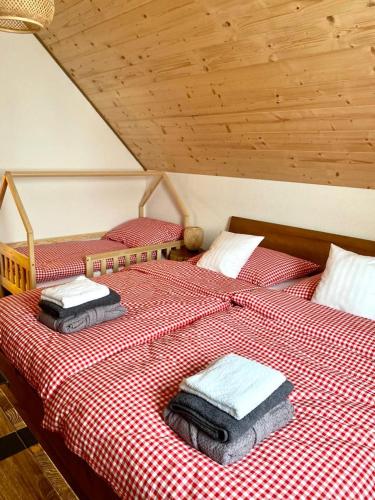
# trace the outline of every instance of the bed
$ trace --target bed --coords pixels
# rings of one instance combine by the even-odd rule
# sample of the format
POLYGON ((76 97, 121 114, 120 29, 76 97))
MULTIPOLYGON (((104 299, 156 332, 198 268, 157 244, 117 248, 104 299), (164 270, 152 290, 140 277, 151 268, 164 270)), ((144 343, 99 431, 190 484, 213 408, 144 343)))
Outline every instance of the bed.
MULTIPOLYGON (((310 499, 322 491, 333 498, 370 498, 369 423, 373 416, 369 398, 374 347, 374 322, 353 320, 353 315, 330 316, 326 307, 315 305, 315 323, 307 301, 279 291, 271 291, 198 268, 188 263, 162 261, 133 266, 126 270, 99 278, 121 293, 124 302, 130 309, 130 324, 108 329, 104 326, 87 334, 64 340, 52 339, 34 319, 39 290, 3 299, 0 319, 1 369, 9 379, 14 402, 19 411, 81 498, 112 498, 114 490, 125 498, 262 498, 273 496, 301 499, 301 487, 310 499), (184 375, 192 373, 222 353, 231 352, 241 353, 272 364, 286 372, 296 386, 293 402, 301 419, 265 443, 245 460, 227 469, 218 466, 180 441, 162 422, 161 411, 184 375), (333 463, 326 463, 328 455, 333 463)), ((317 262, 324 263, 323 251, 328 253, 329 240, 356 251, 375 255, 374 242, 323 234, 315 244, 313 231, 294 229, 299 235, 290 233, 286 227, 242 219, 232 218, 228 230, 266 235, 263 245, 285 250, 286 241, 300 257, 305 255, 299 244, 308 240, 308 248, 317 248, 317 262)))
POLYGON ((145 240, 138 239, 138 244, 132 245, 106 238, 107 233, 101 232, 45 239, 34 241, 34 232, 15 183, 15 178, 28 177, 38 179, 42 177, 126 177, 133 176, 151 178, 151 184, 147 187, 139 205, 139 218, 145 218, 145 205, 157 187, 163 182, 182 216, 184 226, 188 225, 189 215, 187 210, 166 173, 157 172, 121 171, 62 171, 14 171, 5 172, 0 189, 0 209, 7 190, 9 190, 15 203, 27 234, 27 241, 6 244, 0 242, 0 297, 6 291, 14 294, 40 286, 46 286, 58 281, 63 282, 80 275, 94 276, 102 265, 102 270, 116 271, 133 263, 150 260, 158 260, 169 254, 172 249, 181 247, 183 243, 181 231, 175 231, 176 237, 156 239, 150 242, 145 234, 145 240), (101 264, 92 262, 99 256, 103 258, 101 264))
MULTIPOLYGON (((295 323, 292 328, 253 310, 231 306, 229 310, 211 315, 183 329, 163 336, 149 345, 145 344, 125 351, 66 381, 46 404, 44 424, 48 429, 62 433, 69 449, 86 460, 97 473, 107 479, 120 497, 150 499, 158 498, 185 499, 212 498, 329 498, 342 499, 353 498, 370 499, 373 491, 371 426, 375 415, 371 392, 375 326, 373 321, 364 320, 353 325, 347 317, 342 318, 342 326, 334 328, 329 343, 318 331, 326 325, 326 310, 321 306, 316 318, 316 335, 307 336, 303 324, 295 323), (161 414, 169 399, 177 392, 179 383, 183 378, 196 372, 213 360, 228 352, 244 355, 282 370, 295 385, 291 398, 296 413, 293 423, 275 434, 243 460, 229 467, 222 467, 188 446, 173 433, 163 421, 161 414), (357 340, 348 330, 361 326, 361 338, 357 340), (341 334, 347 337, 347 348, 340 343, 341 334), (372 342, 372 348, 363 349, 363 342, 372 342)), ((269 292, 285 296, 282 292, 269 292)))

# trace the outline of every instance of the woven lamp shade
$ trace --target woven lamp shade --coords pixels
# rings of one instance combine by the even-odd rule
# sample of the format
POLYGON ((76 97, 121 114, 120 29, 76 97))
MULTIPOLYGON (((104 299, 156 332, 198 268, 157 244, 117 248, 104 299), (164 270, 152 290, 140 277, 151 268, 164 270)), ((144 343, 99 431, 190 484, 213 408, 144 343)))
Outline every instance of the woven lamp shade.
POLYGON ((0 31, 4 31, 16 33, 34 33, 47 27, 52 21, 54 13, 54 0, 0 0, 0 31))

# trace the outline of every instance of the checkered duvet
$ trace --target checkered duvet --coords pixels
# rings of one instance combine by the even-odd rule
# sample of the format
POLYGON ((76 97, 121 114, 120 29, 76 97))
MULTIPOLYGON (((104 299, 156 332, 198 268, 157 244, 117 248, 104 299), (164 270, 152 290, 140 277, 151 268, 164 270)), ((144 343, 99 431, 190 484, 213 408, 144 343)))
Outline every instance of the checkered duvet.
POLYGON ((37 321, 38 305, 41 290, 36 290, 1 300, 0 313, 0 346, 5 355, 21 372, 43 399, 48 398, 65 379, 112 355, 135 345, 152 341, 160 336, 189 324, 206 315, 228 308, 230 297, 234 292, 250 286, 236 280, 218 275, 212 278, 216 273, 198 268, 192 273, 192 266, 188 264, 180 267, 178 263, 163 261, 133 266, 118 273, 101 277, 97 279, 122 295, 122 302, 128 309, 127 315, 122 318, 86 329, 73 335, 64 335, 56 333, 37 321))
POLYGON ((371 428, 375 418, 373 392, 375 323, 308 302, 285 293, 259 289, 249 290, 249 284, 194 267, 187 263, 161 262, 133 266, 125 271, 98 279, 119 292, 130 313, 124 318, 68 336, 55 334, 36 321, 37 304, 40 291, 34 291, 1 300, 0 313, 0 339, 2 350, 43 397, 45 406, 44 426, 62 433, 68 447, 88 462, 95 471, 106 479, 121 497, 135 499, 269 499, 351 499, 366 500, 372 498, 374 479, 372 464, 374 444, 371 428), (296 410, 296 418, 289 426, 273 435, 241 462, 225 468, 185 445, 163 422, 160 414, 183 377, 193 374, 218 357, 231 351, 260 361, 284 372, 296 387, 291 397, 296 410), (231 300, 241 303, 244 307, 230 305, 231 300))
MULTIPOLYGON (((151 343, 133 347, 115 355, 66 381, 46 404, 45 427, 62 432, 67 446, 89 463, 94 470, 108 481, 120 497, 130 499, 296 499, 363 500, 372 498, 374 482, 373 461, 374 442, 371 430, 375 416, 371 390, 373 371, 372 359, 356 349, 356 338, 352 339, 352 348, 347 348, 333 337, 329 340, 305 332, 302 323, 289 327, 261 312, 233 306, 226 310, 204 318, 182 329, 164 335, 151 343), (162 411, 183 377, 191 375, 219 356, 233 352, 258 360, 284 372, 296 387, 290 398, 295 406, 295 419, 290 425, 274 434, 242 461, 225 468, 189 447, 170 430, 161 417, 162 411)), ((316 312, 316 329, 319 321, 323 329, 326 321, 325 307, 316 312)), ((361 336, 366 336, 369 344, 374 342, 373 332, 369 323, 361 336)), ((351 327, 350 318, 337 333, 338 337, 351 327)))

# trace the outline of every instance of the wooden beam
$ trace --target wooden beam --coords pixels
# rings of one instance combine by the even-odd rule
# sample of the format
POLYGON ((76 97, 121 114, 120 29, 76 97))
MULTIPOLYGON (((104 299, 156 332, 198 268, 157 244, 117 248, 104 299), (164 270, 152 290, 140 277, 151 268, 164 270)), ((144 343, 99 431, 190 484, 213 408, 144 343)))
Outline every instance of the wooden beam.
POLYGON ((145 205, 152 195, 160 183, 163 179, 163 175, 160 175, 154 179, 151 184, 146 190, 140 202, 139 207, 139 217, 144 217, 145 215, 145 205))
POLYGON ((15 203, 20 216, 26 231, 28 235, 33 235, 33 230, 25 209, 14 182, 13 177, 13 173, 8 171, 5 174, 7 184, 13 197, 15 203))
POLYGON ((5 174, 2 176, 2 180, 0 190, 0 209, 1 209, 6 192, 8 186, 7 181, 5 174))
POLYGON ((190 222, 190 216, 186 206, 184 202, 177 192, 175 187, 169 177, 167 173, 163 172, 163 180, 168 191, 179 210, 183 216, 184 227, 189 226, 190 222))
MULTIPOLYGON (((82 241, 94 239, 100 239, 108 231, 99 231, 101 232, 83 233, 70 235, 66 235, 57 237, 51 237, 40 239, 34 240, 34 243, 37 245, 56 243, 71 241, 82 241)), ((11 242, 6 245, 16 248, 22 247, 27 245, 27 241, 20 241, 16 242, 11 242)))
POLYGON ((13 178, 18 177, 92 177, 145 177, 149 176, 160 175, 160 172, 155 172, 151 170, 145 171, 107 170, 43 170, 37 171, 20 170, 18 171, 12 171, 7 173, 11 173, 13 178))

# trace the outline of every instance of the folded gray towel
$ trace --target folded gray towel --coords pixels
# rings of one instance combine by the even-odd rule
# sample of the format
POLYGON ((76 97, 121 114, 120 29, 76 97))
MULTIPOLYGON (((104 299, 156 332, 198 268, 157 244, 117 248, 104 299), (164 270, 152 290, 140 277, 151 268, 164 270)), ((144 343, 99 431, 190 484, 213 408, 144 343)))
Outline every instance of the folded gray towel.
POLYGON ((293 384, 287 380, 283 384, 246 416, 239 421, 227 413, 213 405, 199 396, 182 391, 172 398, 168 405, 169 409, 183 417, 184 419, 193 424, 200 430, 206 433, 213 439, 224 443, 236 440, 255 424, 259 419, 275 406, 286 400, 294 388, 293 384))
POLYGON ((85 311, 81 313, 64 318, 57 319, 42 311, 38 317, 39 321, 51 329, 60 333, 73 333, 92 326, 108 321, 113 320, 120 317, 126 313, 126 308, 119 304, 114 304, 112 305, 100 306, 85 311))
POLYGON ((198 429, 195 425, 188 422, 179 415, 175 413, 168 408, 164 409, 164 418, 166 422, 176 434, 182 438, 185 442, 197 450, 203 453, 219 464, 224 465, 228 465, 237 462, 246 456, 255 446, 268 437, 271 433, 276 431, 287 425, 292 420, 294 411, 293 407, 288 399, 273 408, 262 417, 254 423, 255 424, 239 438, 229 443, 222 443, 214 440, 206 434, 198 429))
POLYGON ((80 305, 67 308, 63 308, 60 306, 46 300, 40 300, 39 305, 44 312, 55 318, 65 318, 70 316, 74 316, 87 310, 95 308, 95 307, 112 305, 115 304, 119 304, 121 300, 121 296, 114 291, 110 289, 110 293, 106 296, 101 298, 89 301, 80 305))

